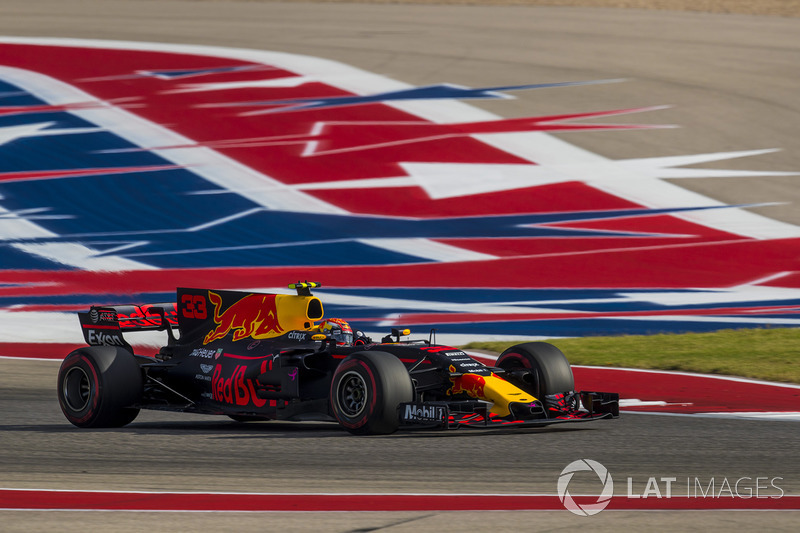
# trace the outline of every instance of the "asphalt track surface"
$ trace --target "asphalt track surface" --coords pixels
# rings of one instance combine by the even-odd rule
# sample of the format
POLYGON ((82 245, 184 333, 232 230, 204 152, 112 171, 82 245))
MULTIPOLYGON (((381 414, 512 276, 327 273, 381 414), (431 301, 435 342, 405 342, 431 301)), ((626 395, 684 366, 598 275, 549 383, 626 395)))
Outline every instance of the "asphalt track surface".
MULTIPOLYGON (((584 79, 627 78, 627 83, 519 95, 517 100, 476 104, 504 117, 670 104, 673 108, 638 116, 637 120, 679 124, 681 128, 640 132, 564 134, 561 138, 609 158, 647 157, 782 147, 782 152, 717 163, 713 167, 790 171, 800 170, 800 104, 796 101, 800 44, 797 19, 608 9, 151 1, 3 0, 0 10, 0 34, 192 43, 283 51, 333 59, 414 84, 449 82, 476 87, 584 79)), ((66 423, 55 400, 56 362, 0 359, 0 485, 7 487, 111 490, 280 492, 554 493, 559 472, 573 460, 592 457, 606 466, 617 482, 616 493, 624 493, 628 476, 641 493, 649 477, 701 478, 782 477, 778 483, 787 494, 800 494, 800 462, 796 461, 797 423, 629 414, 609 423, 508 432, 403 433, 387 437, 353 438, 333 425, 266 423, 243 425, 217 418, 145 412, 130 427, 119 430, 78 431, 66 423)), ((563 511, 495 513, 398 512, 394 513, 276 513, 234 514, 4 512, 0 512, 4 531, 112 529, 116 530, 279 529, 290 531, 465 531, 490 523, 495 531, 555 530, 579 527, 598 529, 721 530, 746 527, 797 530, 797 512, 607 512, 585 519, 563 511)), ((796 176, 760 179, 684 180, 680 185, 729 203, 788 201, 780 206, 759 208, 760 214, 798 224, 796 176)), ((591 479, 574 478, 570 490, 597 490, 591 479)))
MULTIPOLYGON (((3 487, 81 490, 329 493, 416 493, 553 494, 560 471, 577 458, 591 458, 605 465, 615 480, 615 494, 625 495, 627 477, 632 479, 632 494, 643 494, 650 477, 676 478, 674 493, 685 492, 686 480, 700 479, 705 488, 713 476, 718 486, 722 479, 768 477, 787 494, 800 494, 800 465, 796 459, 797 422, 726 420, 680 416, 625 414, 618 420, 520 431, 429 431, 400 433, 384 437, 355 438, 334 424, 273 422, 240 424, 224 418, 143 411, 133 425, 117 430, 76 430, 64 420, 53 393, 58 362, 1 359, 0 434, 4 435, 0 455, 3 487)), ((286 513, 257 517, 246 515, 182 515, 179 520, 202 523, 242 524, 246 529, 262 520, 301 530, 344 531, 387 526, 412 519, 399 529, 454 531, 464 527, 447 518, 448 512, 330 514, 327 520, 308 514, 286 513)), ((668 512, 679 528, 724 519, 724 524, 753 525, 766 521, 776 527, 789 527, 798 515, 793 512, 738 511, 734 512, 668 512)), ((118 528, 142 529, 138 517, 160 530, 177 518, 165 513, 86 513, 68 515, 76 529, 109 520, 118 528)), ((581 518, 561 511, 497 513, 491 519, 496 531, 514 531, 533 520, 552 521, 553 526, 576 526, 581 518)), ((5 512, 5 523, 28 531, 32 523, 47 529, 63 520, 59 513, 5 512)), ((631 513, 611 511, 591 517, 591 526, 619 527, 621 521, 635 520, 643 528, 663 512, 631 513)), ((569 488, 574 494, 599 492, 595 477, 575 477, 569 488)), ((761 494, 779 495, 772 487, 761 494)))

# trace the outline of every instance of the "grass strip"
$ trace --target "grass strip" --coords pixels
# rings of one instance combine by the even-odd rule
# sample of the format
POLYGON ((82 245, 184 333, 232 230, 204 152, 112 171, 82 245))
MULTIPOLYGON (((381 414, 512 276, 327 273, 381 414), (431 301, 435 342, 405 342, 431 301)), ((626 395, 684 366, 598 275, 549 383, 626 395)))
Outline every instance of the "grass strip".
MULTIPOLYGON (((629 336, 565 338, 546 340, 563 351, 571 364, 668 370, 737 376, 779 382, 800 383, 800 330, 791 328, 725 330, 707 333, 669 334, 629 336)), ((499 353, 507 348, 526 341, 512 342, 474 342, 462 347, 466 349, 484 350, 499 353)))

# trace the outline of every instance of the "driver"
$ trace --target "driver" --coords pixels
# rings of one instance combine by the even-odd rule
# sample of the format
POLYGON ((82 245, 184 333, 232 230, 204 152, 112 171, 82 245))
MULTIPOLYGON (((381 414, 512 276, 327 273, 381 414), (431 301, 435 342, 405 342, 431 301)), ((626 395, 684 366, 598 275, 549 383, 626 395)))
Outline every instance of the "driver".
POLYGON ((338 344, 351 345, 364 345, 371 341, 360 331, 354 331, 346 320, 335 318, 329 318, 322 321, 318 326, 319 331, 328 335, 338 344))

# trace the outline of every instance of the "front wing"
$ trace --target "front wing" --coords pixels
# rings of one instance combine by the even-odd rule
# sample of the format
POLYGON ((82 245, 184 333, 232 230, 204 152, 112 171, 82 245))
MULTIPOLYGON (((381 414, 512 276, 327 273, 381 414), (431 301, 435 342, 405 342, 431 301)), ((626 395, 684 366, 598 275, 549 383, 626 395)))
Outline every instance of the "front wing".
POLYGON ((398 413, 401 427, 456 429, 460 427, 487 428, 543 426, 568 422, 584 422, 619 417, 619 395, 615 393, 580 391, 581 409, 567 406, 559 407, 549 403, 544 405, 537 401, 539 408, 530 409, 534 413, 532 417, 502 417, 490 412, 491 403, 479 400, 455 402, 411 402, 399 404, 398 413))

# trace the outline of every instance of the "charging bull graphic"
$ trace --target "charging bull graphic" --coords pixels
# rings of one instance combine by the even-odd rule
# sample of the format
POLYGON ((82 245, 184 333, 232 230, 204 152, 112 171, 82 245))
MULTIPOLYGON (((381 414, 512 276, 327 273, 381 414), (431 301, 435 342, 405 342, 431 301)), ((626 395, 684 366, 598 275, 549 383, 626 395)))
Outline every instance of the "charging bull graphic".
POLYGON ((454 395, 462 393, 465 393, 471 397, 478 399, 486 399, 484 393, 486 382, 486 378, 475 374, 467 373, 455 378, 451 378, 453 385, 450 394, 454 395))
POLYGON ((210 290, 207 297, 214 306, 214 321, 218 326, 206 335, 203 342, 205 344, 223 338, 231 331, 235 331, 232 340, 236 341, 250 337, 257 339, 275 336, 283 332, 279 322, 275 295, 250 294, 242 298, 222 311, 222 297, 210 290))
MULTIPOLYGON (((447 394, 453 396, 464 393, 471 398, 493 402, 490 412, 498 416, 508 416, 511 412, 511 403, 532 404, 537 399, 513 385, 504 379, 491 372, 481 375, 476 373, 468 372, 449 379, 453 385, 447 394)), ((453 365, 449 369, 450 373, 458 371, 453 365)))

